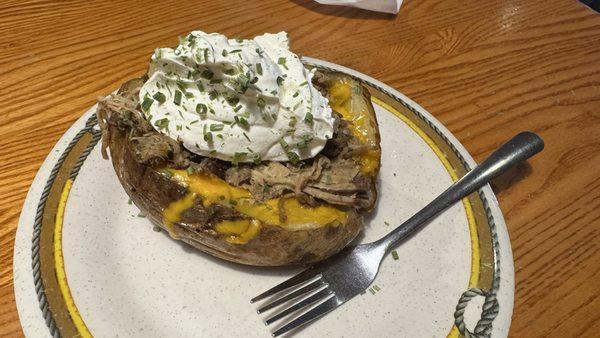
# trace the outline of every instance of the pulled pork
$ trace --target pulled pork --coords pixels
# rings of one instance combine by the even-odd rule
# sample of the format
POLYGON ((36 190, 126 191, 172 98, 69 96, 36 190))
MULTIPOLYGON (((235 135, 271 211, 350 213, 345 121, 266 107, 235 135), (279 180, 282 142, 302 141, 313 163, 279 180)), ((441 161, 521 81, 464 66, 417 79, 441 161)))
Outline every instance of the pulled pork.
POLYGON ((302 161, 295 166, 289 163, 265 162, 257 165, 245 164, 234 166, 230 163, 189 153, 180 143, 156 131, 145 119, 140 109, 138 95, 143 80, 139 79, 129 82, 117 93, 100 100, 97 115, 103 133, 102 142, 102 154, 107 159, 106 149, 110 140, 109 124, 116 126, 121 130, 128 132, 135 160, 140 163, 151 166, 167 165, 178 168, 191 168, 195 172, 210 173, 218 176, 234 186, 248 189, 255 199, 262 201, 273 198, 294 196, 302 203, 314 206, 324 202, 336 205, 361 209, 371 207, 376 197, 372 180, 361 173, 360 166, 352 157, 368 149, 359 144, 350 132, 347 122, 335 114, 334 134, 320 154, 313 159, 302 161))

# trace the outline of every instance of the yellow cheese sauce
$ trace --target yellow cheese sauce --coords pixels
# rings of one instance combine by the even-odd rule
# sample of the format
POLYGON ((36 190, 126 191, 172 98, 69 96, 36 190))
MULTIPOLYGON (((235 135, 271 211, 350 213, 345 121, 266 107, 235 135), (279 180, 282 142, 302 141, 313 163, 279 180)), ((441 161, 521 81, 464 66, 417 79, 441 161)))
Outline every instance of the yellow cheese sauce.
POLYGON ((278 226, 290 230, 320 226, 342 224, 346 221, 347 213, 331 206, 324 205, 313 207, 304 205, 294 198, 287 198, 280 202, 285 214, 285 220, 281 221, 279 209, 280 199, 273 199, 263 202, 258 202, 252 199, 252 195, 248 190, 231 186, 225 181, 215 176, 197 173, 190 175, 186 170, 167 169, 172 179, 188 189, 188 194, 183 198, 170 204, 163 213, 164 221, 168 228, 172 228, 172 224, 181 220, 181 213, 192 206, 196 197, 201 197, 203 205, 207 207, 214 204, 226 205, 257 221, 242 220, 236 221, 224 221, 213 226, 216 232, 229 236, 225 239, 230 243, 241 244, 245 243, 260 232, 261 223, 278 226))
MULTIPOLYGON (((261 224, 275 225, 292 231, 301 229, 316 228, 331 224, 335 225, 346 223, 347 213, 334 207, 325 205, 314 207, 304 205, 294 198, 287 198, 282 201, 274 199, 263 202, 254 201, 251 194, 248 190, 235 187, 215 176, 202 174, 189 174, 184 170, 167 169, 173 179, 183 186, 187 187, 188 192, 182 199, 172 202, 163 212, 164 222, 173 237, 178 237, 172 231, 174 222, 180 222, 182 213, 193 206, 196 198, 200 196, 205 207, 215 204, 227 205, 252 219, 234 220, 226 220, 214 225, 214 230, 225 236, 225 240, 234 244, 244 244, 260 233, 261 224), (285 219, 280 218, 280 203, 285 215, 285 219)), ((349 127, 354 136, 364 145, 377 147, 376 129, 371 118, 369 110, 363 101, 361 92, 353 95, 352 90, 361 90, 360 86, 353 86, 348 79, 334 79, 328 91, 328 95, 331 107, 341 115, 343 119, 349 122, 349 127)), ((368 175, 374 175, 379 167, 380 157, 380 151, 376 149, 370 149, 354 158, 360 163, 362 172, 368 175)))
MULTIPOLYGON (((341 114, 343 119, 349 122, 349 129, 358 140, 363 144, 373 146, 377 146, 376 130, 372 123, 370 113, 368 107, 364 104, 361 92, 353 95, 352 90, 361 90, 361 87, 357 86, 353 87, 348 79, 343 78, 333 80, 333 84, 328 88, 328 96, 332 109, 341 114)), ((377 149, 371 149, 360 155, 356 158, 360 163, 362 172, 368 175, 374 175, 379 167, 380 157, 380 151, 377 149)))

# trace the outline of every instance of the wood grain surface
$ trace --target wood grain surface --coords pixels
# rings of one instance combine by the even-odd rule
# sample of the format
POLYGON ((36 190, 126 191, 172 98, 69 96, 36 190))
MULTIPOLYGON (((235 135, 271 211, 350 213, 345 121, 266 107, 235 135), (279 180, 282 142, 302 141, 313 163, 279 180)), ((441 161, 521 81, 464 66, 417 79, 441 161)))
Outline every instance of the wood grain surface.
POLYGON ((515 304, 511 337, 597 337, 600 326, 600 148, 600 16, 575 0, 550 0, 542 2, 522 0, 489 1, 431 0, 406 0, 397 16, 340 7, 323 6, 311 1, 61 1, 1 1, 0 6, 0 336, 17 337, 22 335, 14 299, 12 273, 13 245, 20 210, 32 179, 49 151, 66 129, 101 96, 108 94, 126 80, 144 73, 154 47, 174 45, 178 36, 195 29, 248 38, 264 32, 288 31, 294 51, 347 66, 387 83, 415 100, 443 122, 478 160, 520 130, 533 130, 546 139, 545 151, 494 184, 506 219, 514 252, 516 279, 515 304))

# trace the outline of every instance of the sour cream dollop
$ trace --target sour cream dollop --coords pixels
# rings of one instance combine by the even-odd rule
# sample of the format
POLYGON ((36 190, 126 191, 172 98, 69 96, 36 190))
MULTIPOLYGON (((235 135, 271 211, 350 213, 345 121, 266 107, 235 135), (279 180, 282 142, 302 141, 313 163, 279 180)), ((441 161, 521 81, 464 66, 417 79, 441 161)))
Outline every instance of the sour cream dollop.
POLYGON ((158 48, 152 57, 147 80, 143 85, 139 94, 142 109, 147 119, 157 131, 182 142, 187 149, 197 154, 234 162, 283 161, 295 161, 314 157, 324 148, 326 141, 332 137, 334 119, 327 99, 311 83, 314 72, 305 68, 298 56, 289 50, 289 41, 286 33, 265 34, 250 40, 230 39, 220 34, 194 31, 182 39, 176 49, 158 48))

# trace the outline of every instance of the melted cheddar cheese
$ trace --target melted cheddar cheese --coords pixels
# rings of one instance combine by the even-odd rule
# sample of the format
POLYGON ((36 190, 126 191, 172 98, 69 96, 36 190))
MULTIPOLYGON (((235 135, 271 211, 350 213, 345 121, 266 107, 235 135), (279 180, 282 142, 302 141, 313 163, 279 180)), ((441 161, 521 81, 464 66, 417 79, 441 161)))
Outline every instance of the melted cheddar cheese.
POLYGON ((229 236, 225 239, 230 243, 243 244, 258 234, 262 223, 279 226, 289 230, 296 230, 320 227, 327 225, 335 225, 342 224, 346 221, 347 213, 331 206, 324 205, 313 207, 303 205, 296 198, 274 199, 263 202, 258 202, 252 199, 252 195, 248 190, 232 186, 216 176, 203 174, 188 174, 186 170, 165 169, 171 174, 171 178, 189 190, 185 197, 170 204, 163 213, 164 223, 171 229, 173 224, 181 220, 181 213, 192 206, 196 197, 201 197, 203 205, 207 207, 214 204, 226 205, 257 221, 253 224, 250 220, 224 221, 213 226, 218 233, 229 236), (280 207, 284 211, 285 219, 280 216, 280 207))
POLYGON ((359 155, 354 158, 360 163, 362 172, 368 175, 374 175, 379 167, 380 159, 380 151, 377 145, 377 132, 375 123, 372 119, 369 109, 365 103, 362 95, 360 86, 353 86, 349 79, 345 78, 335 78, 328 90, 328 96, 330 104, 333 110, 341 114, 343 119, 349 123, 349 128, 353 135, 363 144, 372 148, 359 155), (355 89, 356 93, 352 92, 355 89))

